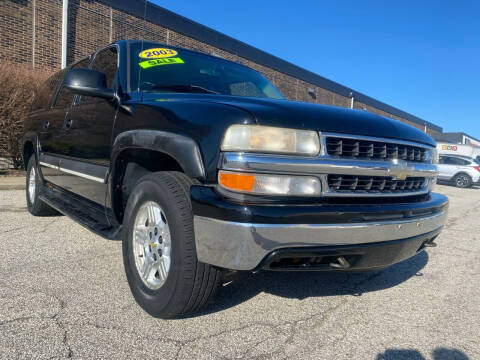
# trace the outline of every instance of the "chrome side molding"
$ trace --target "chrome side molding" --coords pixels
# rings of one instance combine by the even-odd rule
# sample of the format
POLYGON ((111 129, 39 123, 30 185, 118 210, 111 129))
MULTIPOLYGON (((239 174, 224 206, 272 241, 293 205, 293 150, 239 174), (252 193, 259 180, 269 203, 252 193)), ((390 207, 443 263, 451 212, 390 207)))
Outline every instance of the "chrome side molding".
POLYGON ((40 154, 40 159, 39 163, 41 167, 42 166, 52 168, 62 172, 66 173, 87 179, 104 184, 106 183, 108 175, 108 168, 105 166, 78 161, 45 154, 40 154))

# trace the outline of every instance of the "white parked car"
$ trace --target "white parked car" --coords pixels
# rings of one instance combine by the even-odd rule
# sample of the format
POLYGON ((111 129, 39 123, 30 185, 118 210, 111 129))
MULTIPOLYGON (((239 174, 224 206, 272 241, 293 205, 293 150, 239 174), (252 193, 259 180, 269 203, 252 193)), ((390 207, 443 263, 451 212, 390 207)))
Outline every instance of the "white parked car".
POLYGON ((438 166, 439 175, 438 176, 439 181, 453 182, 458 187, 465 188, 470 187, 475 184, 479 184, 480 180, 480 162, 472 158, 464 156, 454 155, 448 155, 440 154, 438 166))
POLYGON ((444 155, 454 155, 467 157, 475 159, 480 159, 480 147, 466 144, 455 144, 449 143, 437 142, 437 150, 440 155, 446 154, 444 155))

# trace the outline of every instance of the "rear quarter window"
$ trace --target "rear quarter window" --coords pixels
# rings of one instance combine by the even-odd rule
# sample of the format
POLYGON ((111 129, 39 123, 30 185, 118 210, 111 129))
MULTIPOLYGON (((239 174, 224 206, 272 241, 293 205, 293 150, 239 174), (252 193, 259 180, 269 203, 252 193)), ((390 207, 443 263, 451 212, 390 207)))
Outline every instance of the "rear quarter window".
POLYGON ((445 157, 443 158, 443 162, 441 161, 440 163, 451 165, 463 166, 464 165, 470 165, 471 163, 470 161, 463 159, 455 157, 445 157))

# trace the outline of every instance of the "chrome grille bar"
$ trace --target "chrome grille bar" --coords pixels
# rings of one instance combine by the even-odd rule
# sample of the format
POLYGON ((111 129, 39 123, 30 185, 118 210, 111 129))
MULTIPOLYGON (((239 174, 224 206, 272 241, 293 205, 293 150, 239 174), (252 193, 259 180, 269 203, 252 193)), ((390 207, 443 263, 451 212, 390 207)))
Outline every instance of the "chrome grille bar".
POLYGON ((427 155, 427 149, 420 147, 390 143, 375 141, 370 141, 337 137, 330 137, 326 136, 326 151, 328 155, 349 158, 378 159, 399 159, 418 162, 425 162, 427 155))
POLYGON ((289 156, 225 152, 221 161, 220 168, 225 170, 285 174, 337 174, 342 175, 398 177, 403 174, 413 177, 433 177, 437 175, 437 166, 430 164, 408 162, 404 163, 405 166, 400 167, 398 162, 394 160, 365 160, 333 159, 327 156, 313 157, 309 158, 305 157, 295 157, 289 156))

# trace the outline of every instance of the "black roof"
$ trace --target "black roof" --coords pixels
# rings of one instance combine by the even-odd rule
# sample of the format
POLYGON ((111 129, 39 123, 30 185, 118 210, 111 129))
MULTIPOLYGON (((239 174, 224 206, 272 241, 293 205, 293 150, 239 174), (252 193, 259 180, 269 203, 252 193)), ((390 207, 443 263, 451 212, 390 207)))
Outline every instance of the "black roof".
POLYGON ((442 128, 432 123, 375 99, 307 70, 217 31, 147 1, 139 0, 98 0, 102 3, 148 21, 173 30, 182 34, 252 61, 259 64, 347 97, 353 95, 356 100, 378 109, 420 125, 441 132, 442 128))

